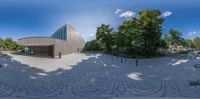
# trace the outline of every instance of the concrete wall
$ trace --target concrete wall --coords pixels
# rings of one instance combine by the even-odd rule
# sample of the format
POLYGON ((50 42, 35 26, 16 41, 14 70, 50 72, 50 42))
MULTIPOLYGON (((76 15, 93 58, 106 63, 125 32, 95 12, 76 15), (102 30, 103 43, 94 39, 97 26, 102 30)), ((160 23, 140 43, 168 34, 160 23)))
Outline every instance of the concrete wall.
POLYGON ((55 39, 53 39, 45 37, 31 37, 29 38, 25 38, 19 39, 17 43, 20 45, 27 46, 42 46, 46 45, 46 46, 50 45, 54 45, 55 43, 55 39))
POLYGON ((53 55, 54 57, 58 57, 59 56, 59 52, 61 52, 63 56, 64 55, 68 54, 82 51, 83 47, 85 46, 85 42, 78 32, 76 32, 76 31, 73 27, 69 25, 65 25, 67 28, 67 40, 63 40, 47 37, 32 37, 19 39, 18 42, 19 45, 28 46, 54 46, 53 52, 54 51, 53 55))
POLYGON ((72 27, 70 25, 66 26, 69 28, 67 28, 68 30, 68 34, 67 39, 69 40, 67 40, 70 44, 71 45, 74 52, 80 51, 79 52, 83 49, 84 45, 85 47, 85 42, 78 32, 72 27))
POLYGON ((63 42, 64 41, 56 41, 55 44, 55 56, 58 56, 60 51, 62 54, 62 55, 71 54, 69 53, 74 53, 82 51, 83 47, 85 46, 85 42, 78 32, 76 32, 76 30, 72 27, 69 25, 67 25, 67 41, 63 42))
POLYGON ((30 38, 25 38, 19 39, 17 43, 20 45, 25 46, 54 46, 53 52, 54 50, 53 56, 55 57, 59 55, 59 51, 60 52, 64 55, 65 54, 69 54, 70 52, 70 46, 66 46, 68 45, 66 41, 57 39, 42 37, 34 37, 30 38))

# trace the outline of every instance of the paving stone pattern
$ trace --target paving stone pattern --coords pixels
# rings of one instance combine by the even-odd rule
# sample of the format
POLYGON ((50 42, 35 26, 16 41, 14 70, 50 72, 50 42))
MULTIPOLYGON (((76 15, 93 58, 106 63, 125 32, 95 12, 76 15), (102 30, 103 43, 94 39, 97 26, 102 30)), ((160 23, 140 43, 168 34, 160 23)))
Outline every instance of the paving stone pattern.
POLYGON ((0 57, 0 63, 2 66, 0 69, 0 97, 61 97, 83 97, 87 98, 96 97, 102 98, 123 97, 182 97, 193 97, 200 98, 200 86, 189 86, 189 81, 194 80, 200 79, 200 70, 196 70, 193 65, 200 60, 191 60, 184 57, 166 57, 151 59, 145 59, 139 60, 139 66, 135 66, 135 59, 124 59, 122 64, 121 58, 103 54, 97 57, 91 57, 76 64, 72 69, 68 70, 59 69, 55 71, 49 72, 47 73, 42 70, 26 65, 7 57, 0 57))

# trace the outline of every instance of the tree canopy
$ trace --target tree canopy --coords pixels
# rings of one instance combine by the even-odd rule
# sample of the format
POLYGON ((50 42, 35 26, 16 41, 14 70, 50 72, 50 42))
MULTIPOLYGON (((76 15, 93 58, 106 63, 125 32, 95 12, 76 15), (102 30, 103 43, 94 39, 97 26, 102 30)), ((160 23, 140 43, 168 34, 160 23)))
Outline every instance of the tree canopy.
POLYGON ((160 46, 160 42, 162 34, 162 24, 164 21, 164 19, 158 16, 162 15, 160 14, 162 13, 158 10, 145 10, 139 13, 139 22, 140 30, 143 41, 144 41, 142 47, 143 45, 143 52, 144 52, 143 56, 153 56, 157 54, 158 48, 160 46))
POLYGON ((169 42, 170 44, 174 46, 181 45, 182 43, 183 38, 181 37, 182 35, 182 33, 176 30, 172 29, 169 31, 169 38, 168 36, 169 42))
POLYGON ((13 40, 12 38, 6 38, 4 39, 0 38, 0 51, 5 50, 20 50, 24 48, 25 47, 23 47, 19 45, 14 41, 13 40))
POLYGON ((158 10, 146 10, 139 12, 137 17, 135 17, 126 20, 119 26, 117 31, 113 31, 113 30, 114 29, 109 27, 111 26, 104 24, 97 28, 96 35, 96 40, 91 41, 86 44, 86 47, 91 47, 87 49, 96 49, 94 50, 100 49, 107 52, 111 53, 115 53, 123 55, 140 56, 150 57, 151 56, 155 56, 159 54, 159 48, 167 48, 179 46, 190 47, 200 47, 200 38, 196 38, 193 40, 186 40, 182 37, 182 33, 178 31, 173 29, 169 30, 169 31, 168 35, 163 35, 163 30, 162 25, 165 19, 161 16, 161 12, 158 10))
POLYGON ((102 24, 101 26, 97 28, 96 35, 96 39, 99 44, 107 51, 110 51, 111 50, 112 38, 112 31, 113 29, 109 27, 109 25, 102 24))
POLYGON ((194 41, 194 45, 196 48, 200 48, 200 37, 195 37, 193 41, 194 41))
POLYGON ((84 49, 84 50, 91 51, 101 51, 102 49, 100 45, 97 41, 98 40, 93 40, 91 41, 86 43, 84 49))

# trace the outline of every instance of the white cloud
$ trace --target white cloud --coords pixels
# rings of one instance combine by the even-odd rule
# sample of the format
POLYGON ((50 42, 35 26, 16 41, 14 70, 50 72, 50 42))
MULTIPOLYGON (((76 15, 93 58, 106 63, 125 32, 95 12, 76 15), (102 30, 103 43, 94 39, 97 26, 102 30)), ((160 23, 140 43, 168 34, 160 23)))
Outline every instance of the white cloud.
POLYGON ((89 34, 89 36, 94 37, 95 35, 96 34, 93 33, 89 34))
POLYGON ((173 12, 167 11, 164 12, 160 15, 163 17, 167 17, 172 15, 172 13, 173 12))
POLYGON ((197 31, 192 31, 188 33, 184 36, 187 38, 192 39, 196 37, 200 36, 200 33, 197 31))
POLYGON ((195 31, 191 32, 189 32, 188 35, 191 36, 195 35, 197 32, 195 31))
POLYGON ((125 12, 120 14, 119 17, 123 17, 128 18, 136 16, 136 13, 131 11, 127 11, 125 12))
POLYGON ((115 12, 115 14, 118 14, 123 11, 121 9, 117 9, 115 12))

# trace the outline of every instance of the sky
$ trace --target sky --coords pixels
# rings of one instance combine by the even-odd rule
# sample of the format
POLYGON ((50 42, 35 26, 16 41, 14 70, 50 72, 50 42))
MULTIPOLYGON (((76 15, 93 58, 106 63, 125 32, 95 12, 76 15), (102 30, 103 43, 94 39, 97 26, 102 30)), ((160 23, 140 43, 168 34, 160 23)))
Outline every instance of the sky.
POLYGON ((0 37, 2 38, 11 37, 15 40, 25 37, 36 36, 49 36, 60 27, 65 24, 69 24, 75 28, 87 42, 95 38, 96 28, 103 24, 108 24, 116 31, 118 27, 123 21, 131 18, 137 16, 137 13, 143 10, 159 10, 163 13, 161 16, 165 18, 165 22, 163 24, 163 33, 166 34, 168 33, 169 29, 175 29, 183 33, 183 38, 191 39, 197 36, 200 36, 200 0, 0 0, 0 37))

